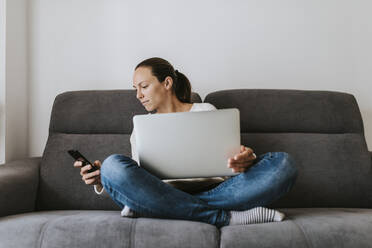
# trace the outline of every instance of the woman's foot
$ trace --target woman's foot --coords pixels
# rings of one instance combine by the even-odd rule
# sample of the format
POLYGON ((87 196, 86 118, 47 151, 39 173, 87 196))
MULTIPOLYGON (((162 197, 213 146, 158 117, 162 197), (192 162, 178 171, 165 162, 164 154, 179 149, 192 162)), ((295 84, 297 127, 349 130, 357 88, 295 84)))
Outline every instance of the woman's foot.
POLYGON ((249 210, 243 211, 230 211, 230 220, 229 225, 242 225, 253 224, 269 222, 273 222, 282 221, 285 217, 284 213, 282 213, 276 210, 270 209, 263 207, 257 207, 249 210))
POLYGON ((137 213, 132 210, 127 206, 125 206, 121 212, 121 216, 124 217, 130 217, 132 218, 139 217, 137 213))

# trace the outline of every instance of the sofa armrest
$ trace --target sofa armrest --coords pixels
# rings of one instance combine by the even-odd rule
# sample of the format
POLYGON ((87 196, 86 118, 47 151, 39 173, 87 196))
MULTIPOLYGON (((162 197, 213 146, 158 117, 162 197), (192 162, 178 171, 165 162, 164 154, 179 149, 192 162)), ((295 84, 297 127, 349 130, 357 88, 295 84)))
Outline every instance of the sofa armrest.
POLYGON ((0 164, 0 217, 3 216, 33 211, 35 210, 35 204, 39 179, 39 166, 41 161, 41 157, 34 157, 25 159, 13 161, 5 164, 0 164))

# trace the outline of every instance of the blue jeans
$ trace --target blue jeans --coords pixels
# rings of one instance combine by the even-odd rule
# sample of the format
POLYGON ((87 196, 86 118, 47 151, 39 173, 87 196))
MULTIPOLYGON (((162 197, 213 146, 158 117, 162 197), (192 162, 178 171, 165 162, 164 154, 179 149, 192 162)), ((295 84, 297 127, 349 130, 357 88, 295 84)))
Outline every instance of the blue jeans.
POLYGON ((111 155, 104 160, 101 169, 101 181, 104 188, 115 202, 122 208, 126 206, 143 216, 155 218, 178 219, 197 221, 208 223, 220 227, 228 225, 230 219, 228 211, 233 210, 238 211, 247 210, 254 207, 267 205, 280 198, 290 190, 296 180, 297 172, 293 159, 289 154, 282 152, 270 152, 261 155, 254 161, 254 165, 245 172, 232 177, 210 190, 195 194, 190 194, 177 189, 167 184, 137 165, 137 162, 126 156, 118 154, 111 155))

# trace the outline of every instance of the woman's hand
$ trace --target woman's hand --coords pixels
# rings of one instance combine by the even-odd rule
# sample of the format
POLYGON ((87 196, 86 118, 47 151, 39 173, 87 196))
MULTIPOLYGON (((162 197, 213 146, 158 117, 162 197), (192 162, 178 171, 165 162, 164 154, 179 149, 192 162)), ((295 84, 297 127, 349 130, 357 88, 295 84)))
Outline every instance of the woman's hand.
POLYGON ((80 175, 82 176, 82 180, 88 185, 97 185, 101 190, 102 186, 100 177, 100 173, 101 163, 99 160, 96 160, 93 165, 97 167, 100 168, 90 173, 88 173, 88 169, 89 170, 93 167, 89 164, 84 166, 82 166, 82 161, 78 161, 78 160, 74 162, 74 167, 76 168, 80 168, 80 175))
POLYGON ((252 149, 241 145, 240 153, 237 154, 233 157, 228 159, 228 166, 230 169, 231 167, 233 172, 244 172, 251 167, 255 159, 257 158, 255 154, 252 149))

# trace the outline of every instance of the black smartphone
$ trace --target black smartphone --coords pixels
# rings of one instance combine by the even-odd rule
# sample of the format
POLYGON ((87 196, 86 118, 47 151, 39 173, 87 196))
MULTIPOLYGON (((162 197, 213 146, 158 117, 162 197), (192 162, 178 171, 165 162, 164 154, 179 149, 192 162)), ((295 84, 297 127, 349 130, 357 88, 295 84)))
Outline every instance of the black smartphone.
POLYGON ((88 160, 77 150, 68 150, 68 153, 76 160, 81 161, 83 162, 83 166, 88 165, 86 164, 90 164, 92 167, 89 171, 88 169, 88 173, 90 173, 98 169, 98 167, 94 166, 95 165, 88 160))

